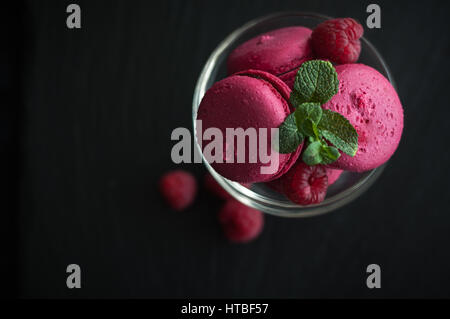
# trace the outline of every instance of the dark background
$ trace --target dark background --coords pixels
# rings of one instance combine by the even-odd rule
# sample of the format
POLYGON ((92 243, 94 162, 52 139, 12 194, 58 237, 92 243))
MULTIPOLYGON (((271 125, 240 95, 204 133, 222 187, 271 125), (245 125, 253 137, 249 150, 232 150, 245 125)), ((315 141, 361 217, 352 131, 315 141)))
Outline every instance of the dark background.
MULTIPOLYGON (((384 173, 370 190, 351 204, 328 215, 307 219, 287 219, 267 216, 263 234, 251 244, 233 245, 226 241, 216 220, 219 203, 203 192, 192 207, 180 214, 170 211, 157 194, 157 182, 162 173, 175 167, 170 158, 170 133, 177 126, 191 127, 191 101, 195 82, 208 55, 225 36, 249 20, 272 12, 289 10, 310 11, 339 17, 350 16, 364 22, 367 16, 365 8, 372 1, 243 1, 29 1, 4 13, 2 33, 1 79, 3 104, 1 120, 2 184, 6 186, 1 226, 2 274, 8 287, 1 290, 8 296, 33 297, 329 297, 450 297, 450 193, 448 185, 450 152, 448 148, 450 110, 448 101, 450 37, 448 17, 450 6, 448 1, 375 1, 382 6, 382 30, 366 30, 366 35, 384 56, 395 78, 405 110, 405 129, 401 144, 384 173), (66 6, 72 2, 80 4, 82 12, 82 30, 69 30, 66 26, 66 6), (380 264, 382 271, 382 289, 371 290, 366 287, 366 266, 372 263, 380 264), (82 271, 82 289, 66 289, 66 266, 72 263, 80 264, 82 271)), ((204 173, 203 166, 197 165, 184 166, 200 179, 204 173)))

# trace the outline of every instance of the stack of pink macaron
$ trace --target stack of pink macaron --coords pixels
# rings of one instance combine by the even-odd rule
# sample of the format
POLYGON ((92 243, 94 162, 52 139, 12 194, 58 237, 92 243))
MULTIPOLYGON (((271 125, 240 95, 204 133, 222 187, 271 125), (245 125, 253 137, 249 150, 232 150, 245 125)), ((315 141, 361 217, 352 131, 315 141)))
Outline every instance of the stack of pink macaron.
MULTIPOLYGON (((275 30, 262 34, 243 43, 232 51, 228 58, 227 64, 229 76, 215 83, 206 93, 198 109, 197 119, 202 121, 202 135, 209 128, 216 128, 226 136, 226 128, 261 129, 278 128, 293 110, 289 97, 299 68, 306 60, 321 59, 333 62, 339 82, 338 92, 322 108, 337 112, 346 118, 356 130, 358 137, 358 148, 355 157, 342 153, 338 160, 328 165, 319 165, 308 167, 301 159, 301 154, 304 148, 302 143, 293 153, 279 155, 278 169, 270 174, 261 174, 261 168, 267 164, 259 160, 248 162, 225 161, 221 163, 211 162, 212 167, 225 178, 242 183, 254 183, 265 182, 274 189, 286 195, 295 202, 304 205, 318 203, 324 199, 327 187, 337 180, 343 171, 361 172, 373 169, 385 163, 397 149, 403 129, 403 110, 399 97, 390 82, 376 70, 369 66, 357 63, 361 49, 360 38, 363 33, 363 27, 351 18, 327 20, 313 30, 300 26, 289 27, 275 30)), ((267 141, 268 153, 277 152, 271 148, 271 140, 268 136, 267 141)), ((251 157, 252 151, 247 144, 246 155, 251 157)), ((226 143, 223 148, 224 158, 228 156, 226 143)), ((203 141, 203 149, 208 146, 208 141, 203 141)))

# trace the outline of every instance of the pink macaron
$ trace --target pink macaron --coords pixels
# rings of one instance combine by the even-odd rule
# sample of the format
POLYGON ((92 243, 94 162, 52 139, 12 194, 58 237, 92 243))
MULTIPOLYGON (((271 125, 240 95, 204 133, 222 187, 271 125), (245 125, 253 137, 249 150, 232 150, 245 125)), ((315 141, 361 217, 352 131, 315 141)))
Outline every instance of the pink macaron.
POLYGON ((343 172, 343 170, 339 169, 335 169, 327 168, 328 186, 330 186, 336 182, 339 178, 343 172))
POLYGON ((228 58, 227 62, 228 74, 232 74, 243 70, 252 69, 265 71, 280 77, 292 89, 297 71, 301 64, 306 61, 313 58, 313 53, 310 38, 313 31, 309 28, 298 26, 293 27, 288 27, 275 30, 260 35, 249 40, 242 44, 232 51, 228 58))
MULTIPOLYGON (((220 174, 228 179, 242 183, 266 182, 277 178, 284 174, 296 161, 302 148, 301 144, 295 152, 288 154, 280 154, 272 149, 271 134, 271 128, 278 128, 293 110, 289 104, 290 89, 285 83, 275 76, 266 72, 254 70, 247 70, 233 75, 215 83, 206 93, 201 102, 197 114, 197 120, 201 120, 201 133, 205 137, 205 131, 210 128, 216 128, 220 130, 224 139, 223 156, 223 162, 213 161, 209 164, 220 174), (236 158, 230 158, 228 149, 230 141, 226 141, 226 128, 241 128, 245 130, 253 128, 258 132, 265 128, 267 133, 265 138, 258 134, 257 152, 251 150, 247 139, 245 145, 245 163, 237 163, 236 144, 234 148, 236 158), (270 172, 262 172, 262 167, 268 167, 271 163, 265 163, 259 154, 261 145, 265 145, 267 155, 277 155, 278 160, 274 170, 270 172), (248 159, 253 158, 253 163, 248 159)), ((202 147, 204 154, 206 148, 213 138, 209 140, 203 139, 202 147)), ((198 129, 197 138, 200 133, 198 129)))
POLYGON ((362 64, 345 64, 336 66, 339 82, 339 91, 330 101, 323 105, 323 108, 338 112, 347 118, 355 128, 358 134, 358 151, 354 157, 344 154, 329 167, 359 172, 370 170, 383 164, 391 157, 397 148, 402 134, 403 126, 403 108, 396 91, 389 81, 375 69, 362 64))

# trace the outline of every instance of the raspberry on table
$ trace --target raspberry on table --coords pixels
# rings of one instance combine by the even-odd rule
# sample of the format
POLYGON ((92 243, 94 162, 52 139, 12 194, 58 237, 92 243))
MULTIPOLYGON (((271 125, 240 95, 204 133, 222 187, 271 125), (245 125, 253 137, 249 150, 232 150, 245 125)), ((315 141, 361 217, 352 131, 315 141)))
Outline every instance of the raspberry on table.
POLYGON ((197 192, 197 183, 194 176, 190 173, 186 171, 182 170, 176 170, 169 172, 162 176, 159 182, 159 188, 162 195, 172 209, 179 211, 183 210, 193 203, 197 192))
POLYGON ((337 64, 355 63, 358 59, 360 54, 361 48, 360 38, 362 37, 364 30, 361 24, 351 18, 339 18, 325 21, 317 26, 313 31, 311 38, 311 42, 314 51, 317 57, 328 59, 337 64))
POLYGON ((233 199, 229 199, 224 205, 220 211, 218 217, 227 238, 232 242, 241 243, 248 242, 257 237, 262 231, 264 223, 264 215, 259 211, 249 207, 233 199))
POLYGON ((310 166, 302 162, 297 162, 283 178, 283 187, 284 193, 292 202, 302 205, 316 204, 322 202, 325 198, 328 186, 328 182, 327 169, 322 165, 318 165, 310 166))

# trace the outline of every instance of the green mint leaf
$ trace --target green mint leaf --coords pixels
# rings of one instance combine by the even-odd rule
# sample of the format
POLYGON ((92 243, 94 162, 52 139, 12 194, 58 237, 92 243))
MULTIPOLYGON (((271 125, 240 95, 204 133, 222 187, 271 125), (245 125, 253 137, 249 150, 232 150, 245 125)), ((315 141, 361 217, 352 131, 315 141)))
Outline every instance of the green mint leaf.
POLYGON ((293 90, 292 89, 290 96, 290 102, 294 108, 296 108, 303 103, 303 98, 297 91, 293 90))
POLYGON ((317 124, 319 123, 322 116, 322 109, 320 104, 318 103, 302 103, 298 108, 300 113, 301 111, 304 115, 304 116, 311 120, 313 123, 317 124))
POLYGON ((313 137, 315 141, 315 136, 316 136, 315 132, 318 132, 317 127, 311 120, 307 118, 300 122, 297 121, 297 125, 298 129, 302 134, 306 136, 313 137))
POLYGON ((315 124, 317 125, 320 121, 322 116, 322 109, 319 103, 307 103, 307 110, 309 119, 315 124))
POLYGON ((322 142, 322 147, 320 151, 320 154, 322 158, 322 164, 330 164, 336 161, 340 156, 338 149, 332 146, 327 145, 326 142, 322 142))
POLYGON ((316 165, 321 163, 322 161, 321 151, 322 145, 320 141, 316 141, 314 142, 309 144, 303 153, 302 159, 306 164, 311 166, 316 165))
POLYGON ((298 130, 294 113, 291 113, 279 127, 279 153, 285 154, 290 153, 295 151, 303 140, 303 134, 298 130))
POLYGON ((308 165, 313 166, 311 165, 323 164, 325 165, 330 164, 337 160, 340 156, 338 149, 332 146, 330 146, 323 140, 315 140, 317 141, 310 142, 303 153, 302 160, 308 165))
POLYGON ((336 72, 333 66, 330 62, 321 60, 312 60, 303 63, 300 68, 295 79, 293 92, 291 94, 291 103, 297 108, 301 103, 312 102, 323 104, 330 100, 338 91, 339 83, 336 72))
POLYGON ((355 155, 358 149, 358 135, 355 129, 345 117, 338 113, 328 110, 323 110, 322 118, 318 126, 319 133, 326 139, 343 152, 351 156, 355 155))
POLYGON ((319 123, 322 116, 322 109, 319 103, 302 103, 294 112, 298 129, 302 133, 307 136, 312 136, 318 138, 318 133, 317 124, 319 123))

